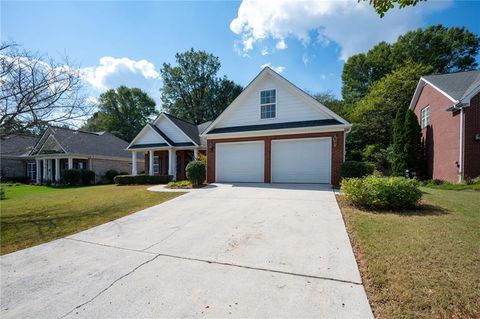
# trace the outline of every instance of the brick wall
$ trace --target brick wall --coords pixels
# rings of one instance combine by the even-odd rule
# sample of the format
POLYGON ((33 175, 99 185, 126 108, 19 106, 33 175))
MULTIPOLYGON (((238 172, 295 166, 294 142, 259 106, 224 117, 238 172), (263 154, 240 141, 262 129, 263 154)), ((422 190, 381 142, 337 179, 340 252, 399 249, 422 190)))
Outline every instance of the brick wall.
POLYGON ((422 91, 414 111, 417 116, 419 121, 421 121, 421 109, 428 105, 430 110, 430 126, 421 130, 426 149, 427 171, 427 178, 439 179, 454 182, 458 182, 458 169, 456 164, 459 159, 460 121, 460 116, 459 112, 445 111, 453 102, 431 86, 426 85, 422 91))
MULTIPOLYGON (((91 159, 92 170, 95 171, 96 177, 97 182, 101 180, 105 174, 106 170, 114 169, 120 172, 126 172, 131 175, 132 166, 130 161, 111 160, 99 159, 91 159)), ((139 168, 143 164, 141 161, 137 161, 139 168)))
POLYGON ((3 177, 26 177, 26 168, 27 162, 35 162, 32 160, 18 159, 10 158, 6 158, 2 157, 1 159, 0 157, 0 175, 3 177))
POLYGON ((337 136, 337 146, 332 146, 331 158, 332 170, 332 184, 338 186, 340 182, 340 171, 343 160, 343 154, 344 134, 343 130, 338 132, 318 133, 311 133, 286 135, 264 136, 241 138, 218 139, 212 140, 208 140, 207 153, 207 182, 210 183, 215 182, 215 145, 218 143, 252 141, 264 141, 265 145, 264 176, 264 183, 271 183, 271 141, 278 139, 292 139, 303 138, 330 137, 337 136))
POLYGON ((468 178, 472 178, 480 176, 480 141, 475 139, 475 135, 480 133, 480 93, 479 93, 470 100, 470 107, 465 107, 465 134, 464 151, 465 149, 464 158, 464 176, 468 178))

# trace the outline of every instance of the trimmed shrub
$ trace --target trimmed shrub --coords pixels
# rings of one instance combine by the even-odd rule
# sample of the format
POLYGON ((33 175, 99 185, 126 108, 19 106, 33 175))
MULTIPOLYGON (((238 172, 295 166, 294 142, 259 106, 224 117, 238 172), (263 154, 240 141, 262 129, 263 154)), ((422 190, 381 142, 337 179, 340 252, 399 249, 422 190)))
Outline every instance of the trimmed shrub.
POLYGON ((0 200, 2 200, 6 198, 6 191, 4 185, 0 185, 0 200))
POLYGON ((364 179, 356 178, 344 179, 341 184, 341 190, 345 195, 346 199, 355 205, 364 207, 384 209, 407 208, 415 206, 422 197, 422 193, 419 187, 418 181, 414 179, 407 179, 403 177, 390 177, 388 178, 372 176, 368 176, 364 179))
POLYGON ((373 173, 375 169, 375 165, 369 163, 357 161, 347 161, 342 164, 341 171, 341 176, 344 178, 360 178, 373 174, 373 173))
POLYGON ((84 185, 89 185, 94 183, 95 181, 95 172, 91 170, 80 170, 80 176, 81 184, 84 185))
POLYGON ((196 160, 188 163, 186 167, 186 175, 189 181, 195 186, 201 185, 205 181, 206 173, 206 166, 205 162, 196 160))
POLYGON ((128 173, 126 174, 120 174, 117 170, 113 169, 111 169, 106 171, 104 177, 109 183, 113 183, 114 179, 115 176, 122 175, 128 175, 128 173))
POLYGON ((184 181, 173 181, 168 183, 168 188, 177 189, 181 189, 190 188, 192 187, 192 183, 191 182, 187 180, 182 180, 184 181))
POLYGON ((124 185, 147 184, 167 184, 172 178, 172 176, 168 175, 158 175, 154 176, 144 175, 116 175, 118 176, 114 177, 114 182, 118 185, 124 185))
POLYGON ((63 179, 67 185, 78 185, 81 181, 81 175, 80 170, 76 169, 65 169, 63 173, 63 179))

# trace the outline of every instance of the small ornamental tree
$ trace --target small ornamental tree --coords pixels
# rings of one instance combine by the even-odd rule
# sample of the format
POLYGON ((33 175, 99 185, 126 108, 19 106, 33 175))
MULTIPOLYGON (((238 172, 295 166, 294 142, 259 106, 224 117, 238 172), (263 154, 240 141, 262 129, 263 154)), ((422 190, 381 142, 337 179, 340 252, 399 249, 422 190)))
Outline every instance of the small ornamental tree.
POLYGON ((404 136, 405 115, 407 111, 406 107, 402 107, 398 109, 395 120, 394 120, 392 136, 392 174, 395 176, 403 176, 407 168, 405 154, 404 149, 405 141, 404 136))
POLYGON ((414 169, 417 173, 418 176, 423 165, 422 164, 422 144, 421 139, 422 135, 420 126, 418 122, 418 118, 413 111, 409 109, 406 113, 405 117, 404 132, 404 136, 405 144, 404 148, 406 165, 408 169, 414 169))
POLYGON ((193 186, 197 186, 201 185, 205 181, 206 173, 206 167, 205 162, 196 160, 188 163, 186 167, 186 171, 187 179, 191 182, 193 186))

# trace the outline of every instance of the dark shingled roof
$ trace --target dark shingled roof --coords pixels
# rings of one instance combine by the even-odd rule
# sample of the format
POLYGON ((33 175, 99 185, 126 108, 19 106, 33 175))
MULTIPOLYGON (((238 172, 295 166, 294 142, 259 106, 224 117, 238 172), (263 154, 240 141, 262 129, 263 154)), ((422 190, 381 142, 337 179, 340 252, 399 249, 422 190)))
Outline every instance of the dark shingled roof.
POLYGON ((326 126, 332 125, 343 124, 335 119, 324 119, 322 120, 316 120, 304 121, 290 122, 267 124, 227 127, 217 128, 207 133, 209 134, 230 133, 239 132, 256 131, 267 130, 280 129, 301 128, 305 127, 326 126))
POLYGON ((172 115, 165 113, 164 114, 179 128, 191 139, 198 145, 200 145, 201 144, 197 125, 194 124, 184 120, 178 118, 172 115))
POLYGON ((50 128, 54 137, 67 153, 74 154, 80 154, 130 158, 131 157, 131 153, 125 150, 129 143, 119 138, 108 132, 87 132, 55 127, 50 128))
POLYGON ((0 139, 0 156, 25 156, 30 153, 40 137, 36 136, 24 135, 13 135, 0 139))
POLYGON ((473 71, 467 71, 454 73, 444 74, 439 74, 424 76, 423 78, 456 100, 460 100, 467 94, 476 86, 480 85, 480 70, 475 70, 473 71))

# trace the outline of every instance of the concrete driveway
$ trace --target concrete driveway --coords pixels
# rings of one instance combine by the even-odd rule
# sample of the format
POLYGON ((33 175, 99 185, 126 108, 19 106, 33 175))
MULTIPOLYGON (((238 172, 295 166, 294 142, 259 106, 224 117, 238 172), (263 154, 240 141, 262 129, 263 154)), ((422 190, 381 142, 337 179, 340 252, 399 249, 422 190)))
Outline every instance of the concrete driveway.
POLYGON ((210 188, 192 192, 165 203, 117 220, 68 237, 1 257, 1 318, 81 318, 174 317, 266 317, 371 318, 372 314, 362 284, 343 221, 332 191, 325 185, 273 185, 239 184, 235 185, 214 185, 210 188))

